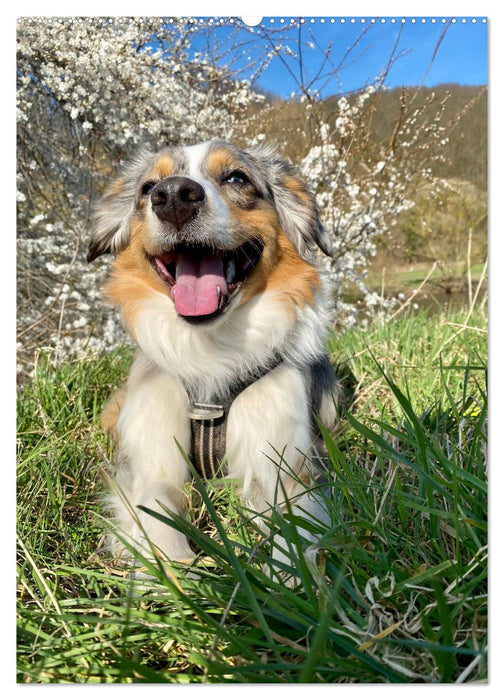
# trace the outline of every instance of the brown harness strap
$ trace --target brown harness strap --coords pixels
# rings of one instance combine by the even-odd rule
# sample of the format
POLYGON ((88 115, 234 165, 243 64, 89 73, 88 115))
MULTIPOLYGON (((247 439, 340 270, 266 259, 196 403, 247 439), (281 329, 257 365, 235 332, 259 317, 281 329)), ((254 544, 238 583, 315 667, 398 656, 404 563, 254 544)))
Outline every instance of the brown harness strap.
POLYGON ((226 431, 228 410, 222 405, 194 403, 190 408, 188 415, 191 420, 191 458, 193 464, 203 479, 212 479, 226 474, 224 462, 226 447, 226 431))
POLYGON ((212 403, 202 403, 191 400, 191 392, 186 388, 190 401, 188 413, 191 423, 191 443, 190 458, 199 475, 204 479, 211 479, 221 476, 225 476, 228 472, 225 460, 226 452, 226 438, 227 420, 232 403, 237 396, 250 385, 279 365, 282 360, 281 355, 275 354, 271 361, 247 377, 231 386, 225 400, 221 400, 217 397, 212 397, 212 403))

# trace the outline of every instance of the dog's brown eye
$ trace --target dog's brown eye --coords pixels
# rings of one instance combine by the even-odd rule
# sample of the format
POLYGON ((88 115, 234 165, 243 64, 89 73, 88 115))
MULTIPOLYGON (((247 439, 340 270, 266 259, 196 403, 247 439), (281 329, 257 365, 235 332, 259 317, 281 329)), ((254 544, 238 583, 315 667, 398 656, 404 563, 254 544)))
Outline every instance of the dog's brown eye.
POLYGON ((240 170, 236 170, 223 177, 223 184, 228 184, 242 186, 240 185, 250 184, 250 180, 246 174, 240 170))
POLYGON ((146 181, 142 186, 141 190, 141 194, 142 196, 146 196, 150 194, 150 193, 157 183, 153 181, 146 181))

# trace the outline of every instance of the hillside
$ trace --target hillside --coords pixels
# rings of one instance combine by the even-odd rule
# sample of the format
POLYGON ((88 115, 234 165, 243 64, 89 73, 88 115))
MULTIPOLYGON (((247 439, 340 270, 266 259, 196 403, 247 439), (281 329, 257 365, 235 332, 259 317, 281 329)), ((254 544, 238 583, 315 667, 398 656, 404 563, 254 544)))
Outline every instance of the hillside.
MULTIPOLYGON (((434 174, 442 177, 466 180, 483 190, 487 188, 487 91, 485 87, 474 87, 451 84, 447 84, 429 88, 418 88, 412 87, 382 92, 372 98, 372 105, 376 110, 373 117, 372 128, 374 138, 379 142, 386 142, 390 140, 396 123, 403 93, 406 95, 407 109, 411 113, 420 105, 424 105, 431 94, 435 93, 439 99, 447 96, 441 123, 447 127, 449 140, 445 150, 445 160, 436 162, 433 166, 434 174)), ((423 110, 423 119, 429 121, 435 118, 439 103, 437 99, 423 110)))
MULTIPOLYGON (((487 88, 483 86, 466 86, 455 84, 443 84, 430 88, 413 86, 380 91, 371 96, 367 106, 370 123, 370 138, 375 146, 390 142, 401 111, 401 100, 406 102, 406 113, 403 118, 421 108, 423 122, 431 121, 436 117, 441 101, 445 99, 441 121, 448 131, 449 141, 444 150, 445 160, 434 165, 433 172, 437 176, 467 180, 484 191, 487 186, 487 88), (430 104, 425 104, 434 93, 435 97, 430 104)), ((298 100, 281 101, 268 94, 267 100, 276 118, 263 124, 268 140, 277 141, 288 130, 292 131, 307 125, 306 104, 298 100)), ((292 142, 287 147, 288 154, 295 160, 306 155, 300 149, 309 149, 309 143, 292 142)), ((328 121, 336 114, 338 101, 342 95, 336 95, 324 101, 325 114, 328 121)), ((353 96, 347 96, 351 103, 357 97, 353 96)))
MULTIPOLYGON (((408 211, 401 213, 389 228, 387 235, 377 238, 377 257, 375 261, 381 270, 385 262, 390 265, 432 262, 436 260, 446 263, 463 260, 466 255, 470 230, 473 261, 484 262, 487 252, 486 212, 487 208, 487 88, 480 86, 473 87, 445 83, 434 88, 410 87, 376 91, 368 100, 363 114, 360 141, 344 152, 345 161, 352 158, 354 170, 358 170, 360 163, 379 159, 378 153, 385 153, 400 144, 394 142, 404 125, 409 122, 412 134, 416 131, 424 134, 415 144, 418 176, 414 177, 408 195, 413 205, 408 211), (429 132, 439 126, 443 137, 428 139, 429 132)), ((268 97, 269 111, 267 120, 263 110, 258 119, 258 126, 268 140, 279 144, 284 153, 296 162, 300 162, 319 138, 317 125, 306 103, 298 100, 282 101, 268 97)), ((326 99, 318 113, 320 121, 333 125, 338 115, 339 95, 326 99)), ((353 105, 359 95, 351 95, 346 97, 353 105)))

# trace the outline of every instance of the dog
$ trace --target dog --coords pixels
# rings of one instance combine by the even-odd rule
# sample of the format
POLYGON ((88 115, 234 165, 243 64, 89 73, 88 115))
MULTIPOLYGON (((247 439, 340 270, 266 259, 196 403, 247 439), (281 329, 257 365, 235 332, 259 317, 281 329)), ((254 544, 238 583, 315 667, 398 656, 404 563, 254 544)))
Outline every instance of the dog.
MULTIPOLYGON (((331 256, 331 241, 321 222, 315 200, 294 166, 265 146, 242 149, 221 140, 185 147, 166 147, 156 153, 143 150, 128 164, 97 205, 92 218, 88 262, 107 252, 115 256, 104 293, 117 308, 138 349, 125 385, 113 395, 103 411, 103 427, 117 434, 119 449, 116 485, 109 498, 116 526, 122 537, 110 540, 112 554, 122 556, 125 537, 137 550, 154 552, 168 561, 191 561, 195 555, 184 535, 137 506, 161 512, 160 505, 180 515, 186 511, 184 488, 192 476, 184 454, 192 457, 204 477, 224 476, 239 482, 242 499, 255 514, 286 506, 287 499, 292 510, 313 521, 328 523, 327 508, 311 486, 318 476, 314 451, 320 423, 330 430, 335 426, 342 389, 325 351, 324 340, 330 317, 330 292, 316 260, 323 254, 331 256)), ((282 551, 282 542, 275 542, 276 551, 282 551)))

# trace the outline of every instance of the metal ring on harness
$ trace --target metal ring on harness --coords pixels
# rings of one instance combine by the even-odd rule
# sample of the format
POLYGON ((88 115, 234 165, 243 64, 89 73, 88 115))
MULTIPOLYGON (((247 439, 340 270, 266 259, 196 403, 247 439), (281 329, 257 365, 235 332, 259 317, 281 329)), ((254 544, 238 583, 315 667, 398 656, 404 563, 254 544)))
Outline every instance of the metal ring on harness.
POLYGON ((224 406, 215 404, 208 404, 196 403, 189 406, 188 413, 188 417, 192 420, 210 420, 220 418, 224 415, 224 406))

